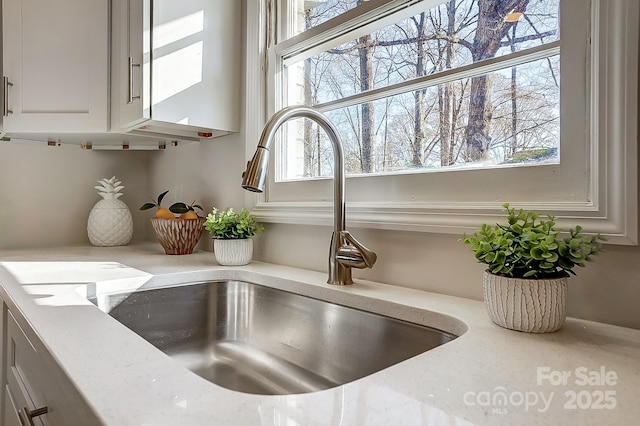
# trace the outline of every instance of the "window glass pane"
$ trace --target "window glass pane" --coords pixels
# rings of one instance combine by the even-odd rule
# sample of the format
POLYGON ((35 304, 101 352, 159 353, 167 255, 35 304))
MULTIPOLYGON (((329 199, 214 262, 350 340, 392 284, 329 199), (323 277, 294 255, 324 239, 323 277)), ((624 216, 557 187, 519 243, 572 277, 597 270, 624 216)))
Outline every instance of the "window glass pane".
POLYGON ((291 0, 289 3, 290 7, 295 15, 295 25, 290 36, 294 36, 308 29, 312 28, 329 20, 365 2, 367 0, 291 0))
MULTIPOLYGON (((476 0, 452 0, 424 12, 293 64, 286 69, 289 81, 288 104, 300 104, 315 105, 374 89, 470 64, 486 59, 516 52, 558 40, 558 16, 559 0, 525 0, 525 13, 512 12, 512 8, 498 7, 495 2, 483 2, 481 11, 476 0)), ((316 9, 331 4, 341 10, 357 2, 332 0, 304 13, 311 13, 316 9)))
MULTIPOLYGON (((344 145, 347 174, 419 171, 461 167, 480 168, 514 165, 554 163, 559 162, 559 56, 554 56, 484 75, 460 79, 447 83, 350 107, 333 110, 326 113, 338 130, 344 145)), ((325 134, 313 123, 300 120, 289 123, 286 140, 287 156, 286 179, 332 175, 332 150, 325 134)))

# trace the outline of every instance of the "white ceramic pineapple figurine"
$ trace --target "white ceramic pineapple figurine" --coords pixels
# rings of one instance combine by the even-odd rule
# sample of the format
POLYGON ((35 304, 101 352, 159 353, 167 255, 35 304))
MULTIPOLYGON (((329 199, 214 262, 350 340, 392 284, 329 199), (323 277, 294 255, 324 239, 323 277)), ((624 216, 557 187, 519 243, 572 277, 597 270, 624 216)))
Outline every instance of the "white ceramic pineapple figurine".
POLYGON ((114 175, 112 178, 99 180, 100 186, 95 186, 99 195, 103 197, 92 209, 89 216, 87 228, 89 239, 92 245, 105 247, 108 246, 118 246, 128 244, 131 239, 133 232, 133 222, 131 213, 126 204, 117 198, 123 195, 120 191, 124 188, 114 175))

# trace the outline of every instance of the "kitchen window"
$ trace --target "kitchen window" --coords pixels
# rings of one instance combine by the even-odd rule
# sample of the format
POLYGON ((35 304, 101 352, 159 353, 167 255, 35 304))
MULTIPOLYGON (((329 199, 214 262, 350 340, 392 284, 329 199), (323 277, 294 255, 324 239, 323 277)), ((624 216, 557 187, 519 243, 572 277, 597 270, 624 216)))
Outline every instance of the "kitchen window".
MULTIPOLYGON (((563 226, 578 221, 591 231, 607 234, 613 242, 635 243, 637 194, 636 153, 638 6, 633 0, 516 0, 499 3, 473 0, 323 0, 275 0, 262 3, 270 12, 263 28, 271 35, 263 47, 266 54, 266 115, 288 105, 303 103, 321 108, 337 127, 344 142, 347 173, 348 218, 351 226, 458 233, 491 219, 503 202, 556 214, 563 226)), ((290 121, 281 132, 267 194, 256 202, 255 211, 263 220, 290 223, 330 223, 332 155, 325 137, 311 122, 290 121)))
MULTIPOLYGON (((460 167, 489 168, 506 165, 558 163, 559 159, 559 109, 560 83, 559 0, 520 0, 501 3, 471 0, 452 0, 433 6, 428 2, 418 2, 411 12, 416 14, 373 30, 350 30, 347 43, 335 41, 317 48, 308 31, 325 23, 322 39, 329 39, 334 27, 327 24, 345 12, 365 5, 364 0, 327 0, 322 2, 289 1, 287 10, 294 16, 293 33, 299 37, 294 52, 282 54, 283 100, 286 105, 299 104, 313 105, 325 111, 342 136, 348 174, 383 174, 391 172, 423 172, 460 167), (514 5, 527 13, 515 11, 514 5)), ((311 121, 293 123, 282 147, 287 154, 277 166, 279 180, 332 175, 332 151, 324 133, 311 121)))

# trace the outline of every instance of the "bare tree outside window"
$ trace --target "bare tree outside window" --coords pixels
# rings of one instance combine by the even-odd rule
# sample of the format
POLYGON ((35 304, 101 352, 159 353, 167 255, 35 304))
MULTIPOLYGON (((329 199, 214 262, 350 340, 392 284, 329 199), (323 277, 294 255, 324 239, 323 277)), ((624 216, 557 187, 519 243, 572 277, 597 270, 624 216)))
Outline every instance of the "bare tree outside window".
MULTIPOLYGON (((448 0, 441 5, 305 59, 289 67, 288 78, 295 78, 301 90, 289 94, 288 102, 322 106, 326 103, 367 93, 372 90, 401 84, 427 76, 450 75, 444 83, 430 84, 402 93, 345 107, 325 111, 340 131, 345 147, 347 172, 351 174, 393 172, 458 167, 492 167, 513 164, 538 164, 559 161, 559 56, 555 54, 475 75, 470 69, 488 59, 516 54, 559 40, 558 19, 559 0, 448 0), (458 68, 467 70, 458 76, 454 74, 458 68)), ((301 122, 301 141, 288 145, 302 151, 302 167, 288 169, 301 171, 287 177, 311 177, 328 175, 331 171, 331 155, 328 142, 316 125, 301 122)), ((300 32, 312 28, 362 4, 364 0, 301 1, 303 13, 299 21, 300 32)))

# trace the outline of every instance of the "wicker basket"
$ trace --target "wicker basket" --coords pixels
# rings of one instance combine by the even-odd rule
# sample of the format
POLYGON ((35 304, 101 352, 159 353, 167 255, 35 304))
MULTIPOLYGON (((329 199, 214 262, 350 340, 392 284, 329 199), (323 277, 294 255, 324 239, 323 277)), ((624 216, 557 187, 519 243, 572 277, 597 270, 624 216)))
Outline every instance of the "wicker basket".
POLYGON ((153 218, 151 221, 159 242, 164 249, 167 255, 178 255, 191 254, 199 240, 203 232, 203 228, 204 218, 192 219, 157 219, 153 218))

